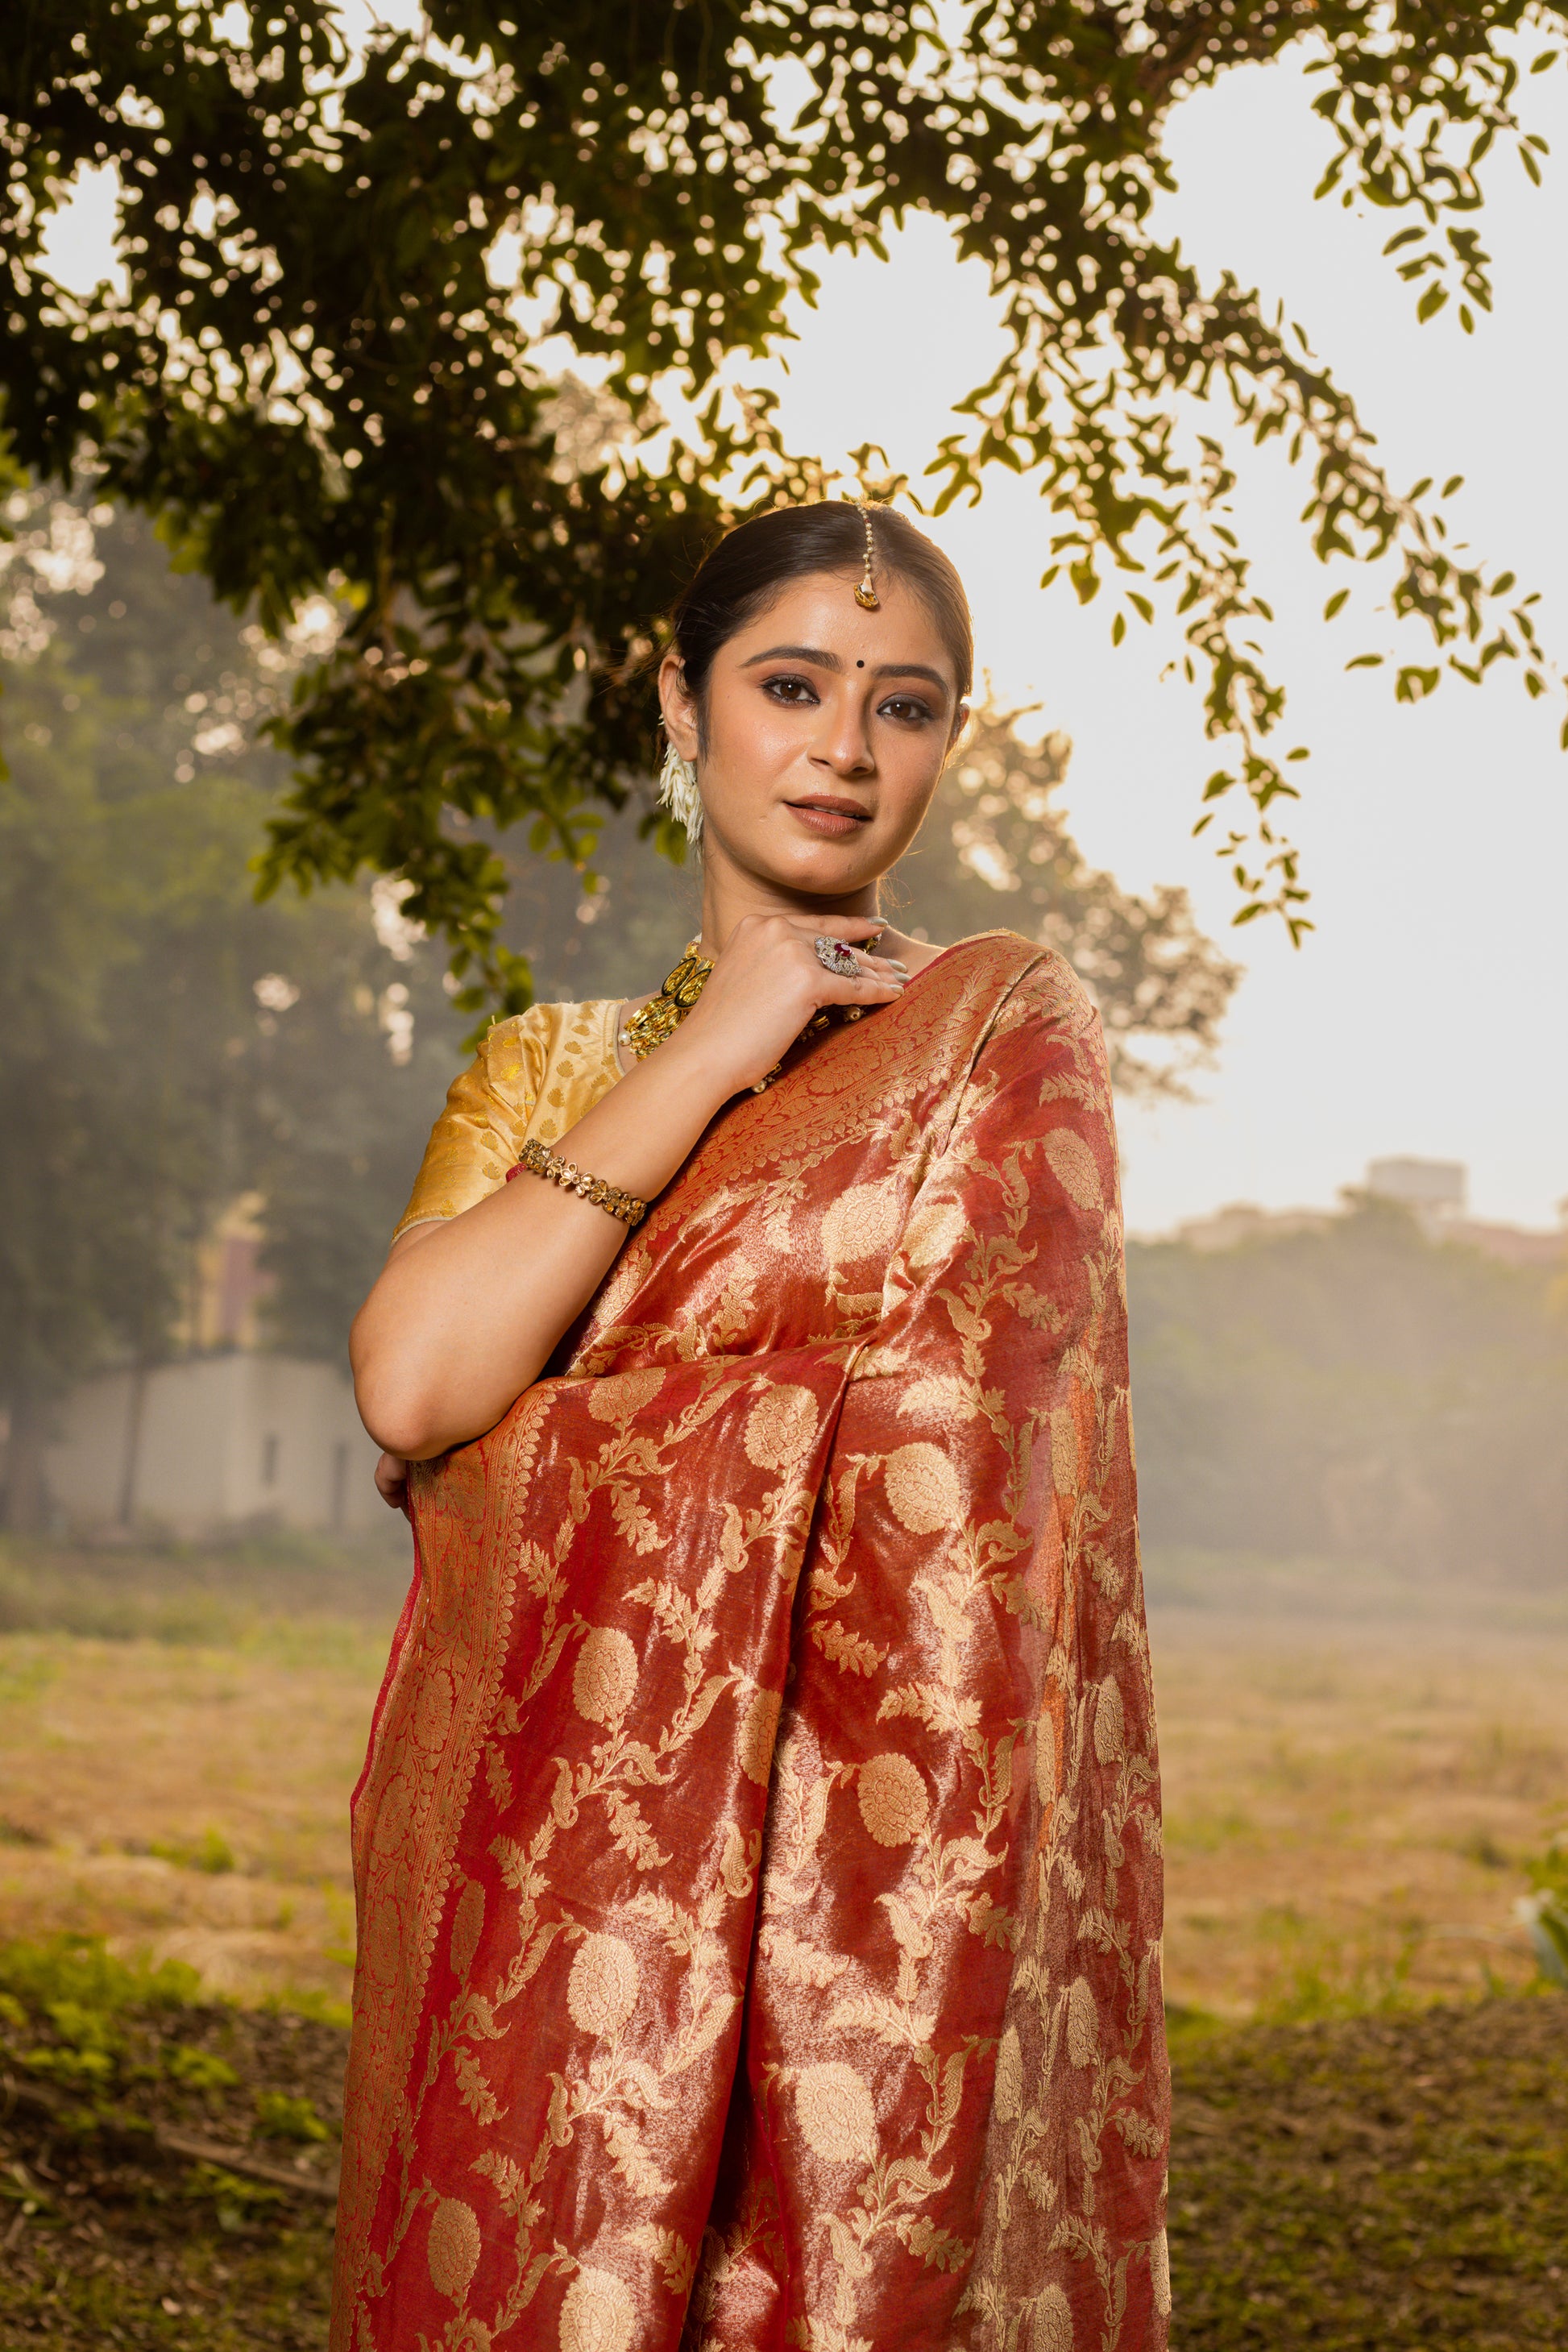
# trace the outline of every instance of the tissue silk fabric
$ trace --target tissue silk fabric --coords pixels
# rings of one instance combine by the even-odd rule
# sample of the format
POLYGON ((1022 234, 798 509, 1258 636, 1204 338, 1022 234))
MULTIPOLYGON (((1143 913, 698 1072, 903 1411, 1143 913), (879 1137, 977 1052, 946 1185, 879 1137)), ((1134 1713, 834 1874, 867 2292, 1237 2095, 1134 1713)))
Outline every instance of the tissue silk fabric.
POLYGON ((918 974, 900 1004, 813 1040, 766 1094, 731 1104, 635 1235, 559 1360, 489 1434, 414 1474, 419 1573, 397 1637, 353 1816, 360 1930, 332 2342, 340 2352, 1160 2352, 1170 2301, 1163 2220, 1168 2095, 1161 2022, 1158 1794, 1146 1634, 1136 1551, 1115 1145, 1098 1019, 1062 961, 1006 933, 964 941, 918 974))

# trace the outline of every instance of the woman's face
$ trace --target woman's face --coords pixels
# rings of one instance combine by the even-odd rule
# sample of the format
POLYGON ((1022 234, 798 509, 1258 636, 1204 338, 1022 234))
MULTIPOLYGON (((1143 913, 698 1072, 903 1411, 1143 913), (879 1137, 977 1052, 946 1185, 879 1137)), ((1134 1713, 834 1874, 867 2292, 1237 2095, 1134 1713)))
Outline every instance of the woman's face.
POLYGON ((682 688, 679 661, 668 656, 660 670, 660 692, 669 736, 684 757, 697 761, 707 848, 757 881, 811 898, 838 898, 863 890, 894 866, 920 827, 963 715, 952 659, 920 599, 900 581, 879 583, 879 607, 867 612, 855 603, 853 576, 826 572, 796 581, 720 649, 709 675, 702 746, 698 741, 698 713, 682 688))

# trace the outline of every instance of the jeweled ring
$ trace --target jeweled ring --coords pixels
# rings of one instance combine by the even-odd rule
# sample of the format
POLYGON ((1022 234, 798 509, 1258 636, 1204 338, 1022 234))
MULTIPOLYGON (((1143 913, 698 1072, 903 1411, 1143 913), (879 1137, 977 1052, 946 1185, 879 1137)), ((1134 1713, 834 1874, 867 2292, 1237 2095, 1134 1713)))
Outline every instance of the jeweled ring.
POLYGON ((825 935, 817 935, 812 943, 817 960, 826 971, 836 976, 853 978, 859 977, 858 967, 854 950, 849 944, 825 935))

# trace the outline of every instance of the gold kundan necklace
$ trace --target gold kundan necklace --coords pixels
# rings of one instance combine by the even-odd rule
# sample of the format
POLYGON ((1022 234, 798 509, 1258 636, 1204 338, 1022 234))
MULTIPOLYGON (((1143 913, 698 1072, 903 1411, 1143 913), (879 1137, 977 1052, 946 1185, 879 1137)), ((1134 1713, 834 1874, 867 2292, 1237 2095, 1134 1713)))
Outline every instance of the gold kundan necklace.
POLYGON ((697 1003, 713 968, 712 960, 702 956, 698 940, 689 942, 680 960, 666 977, 659 991, 628 1019, 620 1033, 619 1043, 640 1061, 669 1037, 697 1003))
MULTIPOLYGON (((698 940, 688 942, 681 959, 666 977, 659 991, 626 1021, 618 1034, 618 1043, 640 1062, 666 1041, 695 1006, 713 969, 713 960, 702 955, 698 940)), ((824 1007, 807 1024, 804 1035, 812 1036, 829 1025, 829 1011, 824 1007)), ((859 1021, 863 1007, 850 1005, 837 1007, 839 1019, 848 1024, 859 1021)), ((782 1060, 751 1090, 759 1094, 766 1090, 782 1067, 782 1060)), ((823 938, 816 942, 820 960, 826 961, 824 950, 841 944, 823 938)), ((880 943, 881 932, 864 945, 872 950, 880 943)))

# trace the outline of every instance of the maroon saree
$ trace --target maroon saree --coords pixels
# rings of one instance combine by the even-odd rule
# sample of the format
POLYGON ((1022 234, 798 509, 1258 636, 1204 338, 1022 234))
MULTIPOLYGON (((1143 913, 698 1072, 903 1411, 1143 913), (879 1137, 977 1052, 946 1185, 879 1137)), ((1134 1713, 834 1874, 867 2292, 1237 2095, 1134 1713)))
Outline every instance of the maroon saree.
POLYGON ((332 2344, 338 2352, 1160 2352, 1170 2303, 1163 2221, 1168 2096, 1161 2015, 1158 1793, 1148 1654, 1137 1559, 1114 1135, 1097 1018, 1061 960, 1005 933, 963 941, 918 975, 900 1003, 798 1049, 770 1092, 731 1104, 626 1247, 569 1351, 489 1435, 416 1474, 418 1573, 395 1644, 353 1817, 360 1929, 332 2344))

